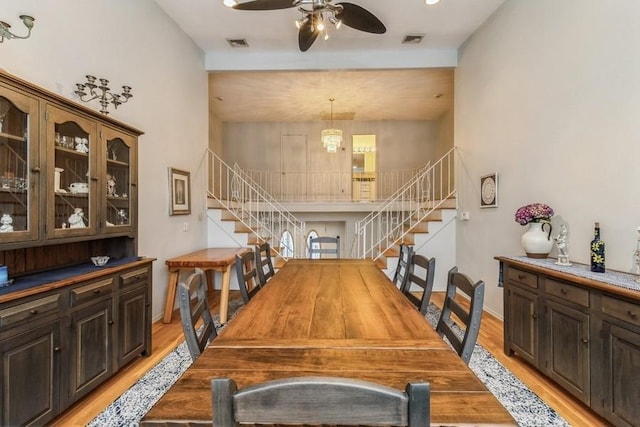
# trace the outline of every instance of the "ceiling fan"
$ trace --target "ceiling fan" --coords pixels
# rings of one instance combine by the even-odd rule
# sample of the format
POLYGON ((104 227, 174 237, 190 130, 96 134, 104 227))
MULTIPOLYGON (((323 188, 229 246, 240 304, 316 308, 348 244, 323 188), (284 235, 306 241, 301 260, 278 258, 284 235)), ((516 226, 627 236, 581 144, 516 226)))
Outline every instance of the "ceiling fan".
POLYGON ((307 51, 315 41, 319 34, 324 34, 325 39, 329 37, 326 31, 326 22, 333 24, 337 29, 342 24, 358 30, 376 34, 382 34, 386 32, 386 27, 377 17, 367 10, 355 4, 344 2, 333 4, 331 0, 252 0, 242 3, 233 3, 232 8, 240 10, 276 10, 297 7, 302 16, 295 22, 299 29, 298 38, 299 47, 302 52, 307 51))

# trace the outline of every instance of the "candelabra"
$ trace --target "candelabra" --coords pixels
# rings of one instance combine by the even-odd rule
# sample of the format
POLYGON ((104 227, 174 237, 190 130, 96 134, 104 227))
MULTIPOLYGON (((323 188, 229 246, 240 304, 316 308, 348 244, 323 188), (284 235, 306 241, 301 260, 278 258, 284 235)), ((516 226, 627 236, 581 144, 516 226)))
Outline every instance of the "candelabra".
POLYGON ((114 94, 110 92, 109 84, 109 80, 101 78, 97 79, 101 83, 97 86, 96 82, 96 77, 90 75, 86 75, 87 82, 83 84, 76 84, 77 88, 75 92, 83 102, 89 102, 95 99, 98 99, 101 106, 100 112, 104 114, 109 114, 107 109, 110 103, 117 109, 119 105, 126 103, 133 95, 131 93, 131 87, 126 85, 122 86, 123 90, 122 94, 114 94))
POLYGON ((26 36, 18 36, 10 32, 11 25, 3 21, 0 21, 0 43, 2 43, 6 37, 6 39, 25 39, 30 37, 31 31, 34 25, 34 18, 28 15, 20 15, 19 17, 22 21, 28 31, 26 36))

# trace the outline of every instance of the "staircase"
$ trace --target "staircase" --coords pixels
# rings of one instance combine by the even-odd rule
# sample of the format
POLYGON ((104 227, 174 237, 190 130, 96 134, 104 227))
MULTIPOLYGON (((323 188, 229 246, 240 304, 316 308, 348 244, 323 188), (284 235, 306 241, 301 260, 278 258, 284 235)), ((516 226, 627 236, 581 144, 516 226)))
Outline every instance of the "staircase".
POLYGON ((384 257, 397 253, 400 243, 412 244, 415 233, 429 233, 429 222, 442 221, 441 210, 445 208, 455 208, 455 186, 453 180, 453 162, 454 148, 432 165, 428 164, 406 185, 400 189, 386 201, 375 211, 356 224, 356 258, 370 258, 385 264, 384 257))
POLYGON ((208 208, 221 209, 219 221, 232 221, 234 225, 233 233, 246 234, 246 242, 240 242, 233 238, 239 246, 253 245, 265 242, 270 243, 275 258, 305 257, 304 248, 305 235, 304 222, 299 221, 278 202, 251 179, 235 164, 233 168, 228 165, 213 152, 208 149, 208 208), (291 236, 290 240, 281 238, 285 232, 291 236))
MULTIPOLYGON (((405 185, 373 212, 357 223, 351 254, 351 258, 371 258, 390 278, 396 266, 400 243, 412 244, 418 253, 437 258, 436 278, 443 273, 446 284, 446 270, 455 264, 455 224, 456 210, 455 188, 453 182, 453 160, 454 148, 433 164, 426 165, 405 185)), ((252 246, 266 241, 271 244, 274 263, 278 268, 289 258, 306 258, 306 246, 305 224, 297 219, 283 207, 237 166, 229 167, 214 152, 209 152, 208 217, 212 225, 209 229, 209 242, 215 242, 215 246, 252 246), (281 237, 283 230, 295 230, 291 235, 291 245, 283 244, 281 237)))

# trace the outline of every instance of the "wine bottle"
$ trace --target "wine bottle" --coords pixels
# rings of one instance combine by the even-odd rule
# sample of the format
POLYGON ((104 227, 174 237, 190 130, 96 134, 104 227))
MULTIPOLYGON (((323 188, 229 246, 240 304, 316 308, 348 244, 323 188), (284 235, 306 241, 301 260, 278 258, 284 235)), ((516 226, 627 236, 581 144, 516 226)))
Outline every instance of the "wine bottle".
POLYGON ((600 233, 600 227, 599 222, 595 222, 594 238, 591 242, 590 250, 591 270, 592 272, 605 273, 605 244, 603 240, 601 240, 600 233))

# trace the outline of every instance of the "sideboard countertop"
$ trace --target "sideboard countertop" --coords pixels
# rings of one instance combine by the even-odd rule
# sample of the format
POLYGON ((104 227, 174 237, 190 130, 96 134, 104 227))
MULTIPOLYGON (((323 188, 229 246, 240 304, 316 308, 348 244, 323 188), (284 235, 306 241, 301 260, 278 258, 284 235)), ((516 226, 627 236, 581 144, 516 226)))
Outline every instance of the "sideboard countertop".
POLYGON ((640 282, 637 281, 640 276, 635 274, 622 272, 613 270, 608 270, 604 273, 599 273, 591 272, 588 265, 577 263, 573 263, 569 266, 557 265, 554 258, 539 259, 531 258, 524 256, 497 256, 495 259, 528 268, 555 278, 566 279, 570 276, 572 280, 585 285, 632 298, 640 301, 640 282))

